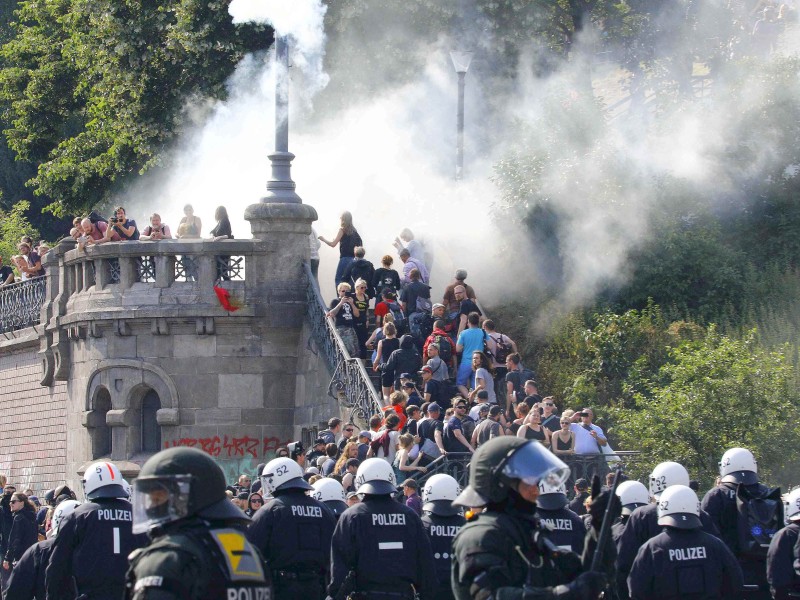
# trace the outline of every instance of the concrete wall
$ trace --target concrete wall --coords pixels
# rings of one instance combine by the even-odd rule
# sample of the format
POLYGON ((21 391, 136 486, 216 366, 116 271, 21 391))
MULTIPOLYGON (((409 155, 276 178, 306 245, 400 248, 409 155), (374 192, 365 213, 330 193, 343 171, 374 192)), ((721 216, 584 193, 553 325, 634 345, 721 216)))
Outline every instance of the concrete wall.
POLYGON ((29 486, 37 493, 42 494, 65 479, 67 424, 66 420, 67 386, 63 381, 51 387, 40 386, 41 366, 38 354, 39 338, 33 328, 15 332, 14 337, 0 342, 0 417, 2 421, 2 429, 0 433, 0 471, 20 491, 29 486))

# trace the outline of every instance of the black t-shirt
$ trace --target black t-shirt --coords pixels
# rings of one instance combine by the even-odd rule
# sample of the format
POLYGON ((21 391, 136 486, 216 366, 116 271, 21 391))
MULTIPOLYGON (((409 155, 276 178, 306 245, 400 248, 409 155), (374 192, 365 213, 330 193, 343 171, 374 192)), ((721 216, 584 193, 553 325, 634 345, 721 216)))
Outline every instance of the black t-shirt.
POLYGON ((419 422, 417 429, 418 430, 418 434, 423 440, 428 439, 435 442, 435 431, 443 432, 443 423, 437 419, 426 418, 425 420, 419 422))
POLYGON ((4 284, 9 277, 13 274, 13 269, 6 265, 0 266, 0 284, 4 284))
MULTIPOLYGON (((444 447, 447 452, 469 452, 469 449, 459 440, 455 437, 454 432, 457 431, 461 431, 464 435, 464 429, 461 420, 455 416, 449 418, 443 437, 444 447)), ((468 439, 466 434, 464 438, 468 439)))
POLYGON ((367 323, 368 311, 370 299, 369 294, 364 294, 364 300, 359 300, 356 295, 353 295, 353 300, 356 307, 359 311, 359 316, 355 318, 355 323, 360 326, 366 327, 367 323))
POLYGON ((412 281, 401 291, 400 298, 401 301, 406 303, 406 314, 410 315, 417 311, 417 299, 418 297, 430 299, 430 287, 420 281, 412 281))
POLYGON ((560 430, 560 417, 554 413, 547 417, 542 417, 542 426, 545 427, 554 433, 560 430))
POLYGON ((223 218, 216 224, 215 228, 210 231, 211 235, 215 237, 225 236, 230 239, 233 239, 232 232, 230 222, 227 218, 223 218))
POLYGON ((441 399, 442 391, 442 382, 432 379, 425 383, 424 390, 424 394, 430 394, 430 401, 439 404, 441 399))
POLYGON ((382 267, 377 269, 376 269, 372 283, 376 293, 376 295, 380 295, 383 290, 387 288, 395 292, 400 289, 401 285, 399 274, 395 269, 387 269, 382 267))
MULTIPOLYGON (((351 307, 349 303, 344 303, 338 312, 335 316, 335 323, 337 327, 353 327, 355 322, 355 318, 351 307)), ((330 304, 330 308, 333 309, 339 303, 339 299, 333 299, 330 304)))
POLYGON ((471 312, 477 312, 480 316, 482 313, 475 302, 467 298, 463 300, 460 304, 459 311, 459 315, 463 314, 468 316, 471 312))
POLYGON ((353 258, 355 247, 363 245, 361 237, 354 228, 352 234, 345 234, 341 237, 339 245, 340 251, 340 258, 348 257, 353 258))

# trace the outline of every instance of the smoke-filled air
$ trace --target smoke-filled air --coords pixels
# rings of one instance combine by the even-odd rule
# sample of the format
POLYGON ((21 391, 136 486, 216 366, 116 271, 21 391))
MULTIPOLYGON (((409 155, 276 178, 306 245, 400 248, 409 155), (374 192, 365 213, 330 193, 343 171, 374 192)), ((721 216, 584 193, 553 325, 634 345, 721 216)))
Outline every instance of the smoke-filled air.
MULTIPOLYGON (((408 227, 435 251, 433 279, 444 285, 456 267, 466 268, 485 302, 526 292, 537 284, 557 289, 559 308, 582 306, 603 290, 625 284, 631 253, 647 239, 653 206, 671 202, 657 183, 675 179, 693 196, 706 199, 711 210, 738 210, 752 200, 746 193, 754 178, 777 172, 796 178, 798 158, 776 152, 781 130, 750 131, 754 112, 775 96, 799 96, 778 77, 764 77, 768 66, 794 51, 795 24, 758 47, 747 22, 731 33, 729 22, 717 18, 725 3, 687 3, 654 15, 646 38, 627 41, 628 51, 603 51, 603 20, 585 24, 559 56, 535 38, 519 45, 515 56, 503 55, 501 31, 489 29, 477 6, 464 2, 445 8, 461 18, 444 18, 436 8, 419 2, 416 16, 398 19, 397 9, 386 3, 352 3, 351 14, 326 15, 326 6, 317 0, 291 2, 234 0, 229 9, 234 22, 265 22, 290 39, 290 150, 296 155, 292 173, 300 197, 318 210, 317 233, 333 238, 341 211, 351 211, 370 258, 376 265, 402 227, 408 227), (471 49, 473 58, 466 77, 464 177, 455 182, 457 77, 448 53, 455 49, 471 49), (653 69, 674 70, 669 90, 643 85, 644 73, 629 69, 632 51, 647 55, 653 69), (718 45, 719 65, 681 65, 680 47, 689 40, 718 45), (747 170, 729 160, 744 149, 751 157, 747 170), (403 38, 403 54, 383 50, 403 38), (445 28, 436 32, 426 18, 441 18, 445 28), (549 222, 549 227, 531 226, 531 218, 549 222)), ((197 127, 181 141, 172 169, 128 191, 127 200, 137 215, 159 208, 168 222, 176 223, 186 202, 210 223, 215 205, 227 205, 236 237, 250 236, 243 209, 264 195, 274 131, 274 73, 272 52, 246 55, 229 81, 229 99, 198 111, 197 127)), ((331 294, 336 251, 322 247, 322 291, 331 294)))

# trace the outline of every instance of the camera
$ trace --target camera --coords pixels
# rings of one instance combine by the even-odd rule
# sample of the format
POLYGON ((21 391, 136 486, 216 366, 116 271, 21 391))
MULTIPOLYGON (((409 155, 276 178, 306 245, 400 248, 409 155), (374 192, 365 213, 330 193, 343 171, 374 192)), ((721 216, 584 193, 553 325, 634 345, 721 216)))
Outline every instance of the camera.
POLYGON ((588 413, 584 412, 582 412, 577 414, 581 417, 585 417, 589 416, 588 413))

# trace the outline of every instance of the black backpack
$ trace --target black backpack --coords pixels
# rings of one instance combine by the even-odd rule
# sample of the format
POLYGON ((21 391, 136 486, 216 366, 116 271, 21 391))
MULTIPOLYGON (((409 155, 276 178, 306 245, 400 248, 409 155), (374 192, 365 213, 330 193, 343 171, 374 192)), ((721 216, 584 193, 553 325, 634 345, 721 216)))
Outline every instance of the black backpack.
POLYGON ((744 556, 765 558, 772 538, 776 532, 784 527, 783 508, 780 488, 765 490, 759 494, 751 492, 746 485, 739 484, 736 491, 736 502, 738 517, 737 521, 739 556, 744 556))
POLYGON ((407 320, 405 315, 402 310, 402 308, 398 302, 388 302, 387 306, 394 319, 394 324, 396 328, 398 337, 407 331, 407 320))
POLYGON ((495 347, 494 358, 497 363, 505 364, 508 355, 512 353, 513 349, 510 343, 506 343, 511 340, 505 340, 503 334, 499 334, 499 338, 495 338, 490 335, 489 336, 495 343, 495 347))
POLYGON ((453 355, 453 349, 450 341, 445 335, 439 334, 435 334, 433 341, 439 346, 439 356, 445 363, 449 364, 453 355))
POLYGON ((88 218, 92 224, 96 224, 99 222, 103 222, 107 224, 108 222, 107 220, 94 210, 89 213, 88 218))

